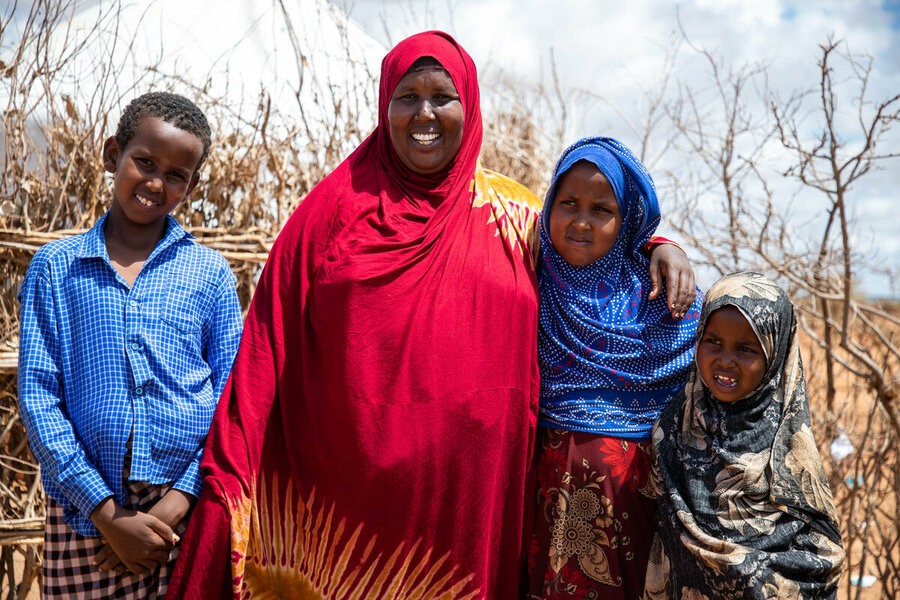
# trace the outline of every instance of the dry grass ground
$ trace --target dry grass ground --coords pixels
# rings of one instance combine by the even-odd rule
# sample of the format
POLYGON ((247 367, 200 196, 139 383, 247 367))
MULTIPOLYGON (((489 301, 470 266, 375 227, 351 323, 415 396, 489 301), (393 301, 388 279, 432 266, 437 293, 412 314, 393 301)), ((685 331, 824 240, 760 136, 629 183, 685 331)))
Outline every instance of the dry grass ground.
POLYGON ((803 336, 803 351, 813 424, 818 444, 834 494, 844 542, 848 557, 848 568, 841 580, 838 598, 869 600, 896 597, 897 584, 896 567, 900 562, 900 552, 897 513, 897 474, 898 454, 885 409, 851 372, 845 370, 835 381, 837 402, 832 412, 826 404, 823 352, 809 337, 803 336), (854 453, 837 462, 830 452, 830 445, 840 431, 844 431, 853 444, 854 453), (875 581, 869 588, 851 584, 851 576, 861 577, 865 575, 875 576, 875 581))

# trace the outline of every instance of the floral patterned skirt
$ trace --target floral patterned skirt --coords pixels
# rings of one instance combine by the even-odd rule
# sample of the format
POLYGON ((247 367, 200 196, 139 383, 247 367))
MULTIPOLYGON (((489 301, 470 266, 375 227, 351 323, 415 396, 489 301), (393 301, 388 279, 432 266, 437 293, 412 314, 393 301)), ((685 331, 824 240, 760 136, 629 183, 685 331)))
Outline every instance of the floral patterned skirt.
POLYGON ((650 548, 657 522, 656 507, 650 482, 650 443, 582 432, 539 428, 537 451, 537 503, 533 532, 528 549, 528 599, 638 599, 642 593, 650 548))

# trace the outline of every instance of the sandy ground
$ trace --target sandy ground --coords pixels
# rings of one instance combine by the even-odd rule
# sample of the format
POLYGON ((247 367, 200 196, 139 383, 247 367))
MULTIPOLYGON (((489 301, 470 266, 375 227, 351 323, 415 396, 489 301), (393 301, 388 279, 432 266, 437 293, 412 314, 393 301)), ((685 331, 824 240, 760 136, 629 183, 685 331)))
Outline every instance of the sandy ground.
MULTIPOLYGON (((16 552, 14 555, 15 579, 17 583, 20 581, 22 572, 24 559, 20 553, 16 552)), ((32 588, 26 596, 24 600, 39 600, 40 596, 40 592, 37 580, 32 584, 32 588)), ((0 581, 0 597, 5 598, 8 593, 8 581, 5 577, 1 583, 0 581)))
MULTIPOLYGON (((880 585, 878 583, 868 588, 862 588, 859 600, 883 600, 884 597, 880 589, 880 585)), ((838 594, 838 598, 855 598, 857 589, 854 585, 851 597, 847 595, 847 575, 845 574, 841 582, 838 594)), ((40 595, 39 588, 36 581, 32 588, 24 600, 40 600, 40 595)), ((18 553, 15 554, 16 581, 20 580, 22 565, 22 556, 18 553)), ((0 598, 5 598, 7 593, 7 582, 4 577, 4 581, 0 582, 0 598)))
MULTIPOLYGON (((876 580, 872 586, 859 588, 855 586, 849 585, 849 574, 845 573, 841 580, 837 596, 841 600, 857 598, 857 592, 859 600, 881 600, 887 597, 882 590, 881 584, 876 580)), ((868 411, 864 403, 853 402, 853 386, 845 381, 838 381, 838 387, 847 404, 838 420, 848 425, 853 421, 861 421, 868 411)), ((811 383, 810 379, 814 380, 817 374, 816 366, 805 361, 811 355, 804 351, 804 360, 807 371, 807 381, 811 383)), ((15 581, 20 581, 23 564, 23 558, 21 554, 15 552, 15 581)), ((815 414, 821 414, 822 409, 814 392, 810 396, 811 411, 815 414)), ((39 600, 39 584, 35 581, 29 593, 25 598, 29 600, 39 600)), ((4 577, 0 584, 0 598, 6 599, 8 592, 8 580, 4 577)), ((820 448, 823 458, 827 460, 828 445, 829 441, 820 440, 820 448)), ((866 574, 875 575, 875 570, 871 568, 866 569, 866 574)), ((856 555, 859 549, 850 549, 851 554, 856 555)))

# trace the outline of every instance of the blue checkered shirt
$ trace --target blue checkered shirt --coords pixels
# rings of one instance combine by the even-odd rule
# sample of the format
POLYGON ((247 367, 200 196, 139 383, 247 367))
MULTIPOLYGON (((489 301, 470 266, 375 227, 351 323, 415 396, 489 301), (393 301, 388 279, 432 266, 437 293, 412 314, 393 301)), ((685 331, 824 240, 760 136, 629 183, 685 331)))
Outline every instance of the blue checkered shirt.
POLYGON ((20 412, 34 453, 40 463, 45 491, 64 507, 66 522, 81 535, 99 536, 88 515, 104 499, 112 495, 120 505, 126 500, 122 465, 131 439, 130 480, 172 485, 198 497, 201 491, 200 458, 215 408, 236 354, 242 323, 233 274, 222 255, 193 241, 191 236, 169 215, 166 232, 130 288, 110 263, 104 240, 105 215, 86 233, 46 244, 33 257, 18 297, 21 305, 18 386, 20 412))

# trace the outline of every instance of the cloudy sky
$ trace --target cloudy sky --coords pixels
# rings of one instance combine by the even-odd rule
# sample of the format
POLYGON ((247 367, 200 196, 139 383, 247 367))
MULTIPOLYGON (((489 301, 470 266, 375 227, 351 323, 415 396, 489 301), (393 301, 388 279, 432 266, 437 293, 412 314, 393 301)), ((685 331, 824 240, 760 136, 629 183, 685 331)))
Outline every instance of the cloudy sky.
MULTIPOLYGON (((874 65, 867 98, 880 101, 900 93, 900 0, 688 0, 676 3, 659 0, 602 1, 595 0, 331 0, 351 17, 352 51, 376 69, 385 48, 412 33, 431 28, 447 30, 470 52, 479 68, 485 101, 498 105, 514 100, 491 91, 490 82, 503 74, 522 87, 551 82, 551 52, 568 113, 562 142, 568 143, 586 135, 611 135, 634 147, 638 142, 636 129, 647 109, 646 92, 657 88, 666 57, 682 29, 691 42, 678 44, 671 77, 697 94, 710 96, 709 70, 694 47, 709 50, 727 67, 737 69, 750 64, 765 64, 767 77, 753 81, 787 98, 798 90, 814 88, 818 80, 819 45, 831 37, 845 41, 849 51, 871 55, 874 65)), ((123 0, 120 11, 122 36, 134 44, 135 56, 159 61, 163 72, 184 74, 186 80, 211 73, 211 64, 228 70, 229 93, 236 90, 253 100, 262 86, 282 109, 296 101, 293 92, 297 71, 278 0, 222 0, 219 10, 211 11, 206 0, 155 0, 149 3, 123 0)), ((870 263, 900 272, 900 227, 896 208, 900 183, 900 160, 895 160, 851 190, 849 202, 853 214, 855 247, 865 253, 870 263)), ((331 45, 323 0, 284 0, 298 34, 313 53, 331 45)), ((790 202, 801 223, 805 214, 822 214, 823 199, 803 194, 797 185, 782 181, 773 191, 782 203, 790 202)), ((870 294, 900 298, 900 283, 874 273, 859 273, 859 280, 870 294)), ((690 169, 694 165, 673 163, 663 135, 653 138, 651 171, 690 169)), ((89 26, 102 8, 113 6, 112 0, 80 0, 76 5, 79 19, 89 26)), ((859 140, 853 110, 846 110, 837 117, 849 144, 859 140)), ((785 155, 771 152, 766 155, 767 176, 772 177, 785 167, 785 155)), ((900 152, 900 125, 881 144, 885 151, 900 152)), ((841 106, 852 109, 857 90, 846 86, 837 95, 841 106)), ((748 90, 749 109, 765 116, 765 107, 754 89, 748 90)), ((89 92, 93 90, 81 67, 72 79, 89 92)), ((7 14, 12 4, 0 0, 0 14, 7 14)), ((709 275, 700 276, 703 288, 712 283, 709 275)), ((324 70, 333 75, 338 67, 330 64, 324 70)), ((0 50, 8 48, 11 39, 3 39, 0 50)), ((27 3, 19 3, 18 14, 27 9, 27 3)), ((666 194, 660 200, 665 215, 666 194)), ((807 120, 811 132, 816 119, 807 120)))
MULTIPOLYGON (((662 0, 607 2, 592 0, 396 0, 336 0, 369 33, 387 46, 425 27, 443 29, 453 34, 473 57, 482 74, 489 78, 500 68, 523 82, 549 81, 551 50, 570 113, 564 138, 567 143, 589 134, 608 134, 636 145, 635 127, 646 109, 645 91, 655 87, 672 41, 682 28, 694 46, 709 50, 735 69, 750 63, 767 66, 767 85, 784 97, 817 84, 819 48, 830 36, 845 41, 851 52, 869 54, 875 60, 868 98, 884 100, 900 93, 900 1, 896 0, 753 0, 689 0, 675 3, 662 0)), ((857 248, 864 249, 873 263, 900 271, 900 218, 896 218, 900 177, 900 160, 894 160, 851 191, 850 203, 854 214, 857 248)), ((682 42, 676 56, 673 77, 697 89, 709 87, 708 70, 698 54, 682 42)), ((900 284, 867 272, 860 277, 866 290, 877 295, 900 297, 900 284)), ((799 194, 795 186, 779 186, 776 192, 795 203, 793 213, 821 210, 820 200, 799 194)), ((858 136, 852 125, 856 115, 849 110, 841 116, 849 142, 858 136)), ((884 148, 900 153, 900 126, 886 139, 884 148)), ((850 110, 854 90, 846 88, 837 98, 850 110)), ((772 155, 772 170, 778 170, 780 157, 772 155)))

